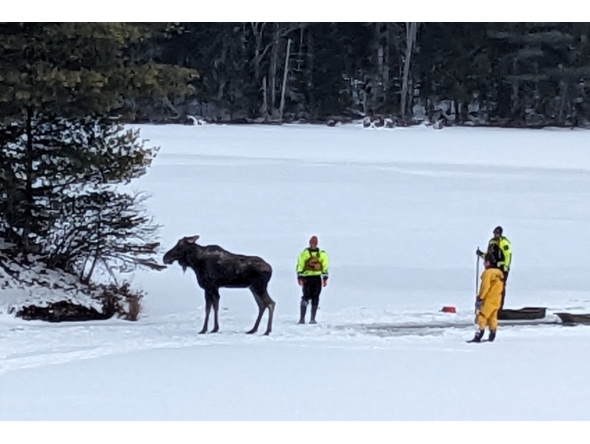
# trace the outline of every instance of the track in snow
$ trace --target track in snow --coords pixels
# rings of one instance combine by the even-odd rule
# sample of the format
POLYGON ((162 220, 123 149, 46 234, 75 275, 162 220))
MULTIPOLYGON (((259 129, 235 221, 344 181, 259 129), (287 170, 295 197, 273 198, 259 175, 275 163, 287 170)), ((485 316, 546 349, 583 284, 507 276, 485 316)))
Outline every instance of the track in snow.
MULTIPOLYGON (((462 316, 450 319, 436 315, 429 316, 422 322, 418 313, 402 314, 389 320, 376 315, 362 317, 365 322, 354 322, 355 316, 339 314, 328 316, 316 325, 298 325, 295 320, 285 316, 275 318, 273 332, 267 337, 262 335, 262 329, 255 335, 245 334, 253 321, 249 316, 225 316, 221 321, 220 333, 199 335, 203 320, 196 311, 184 314, 153 318, 147 317, 135 323, 119 320, 66 323, 55 324, 38 321, 24 321, 7 317, 0 320, 0 374, 20 369, 65 363, 80 360, 157 348, 183 348, 203 346, 227 346, 248 347, 271 343, 279 347, 293 345, 297 346, 353 348, 393 347, 396 339, 448 337, 452 341, 459 342, 475 328, 472 317, 462 316)), ((502 330, 530 327, 537 331, 537 326, 548 328, 563 327, 557 322, 541 324, 523 321, 516 325, 501 325, 502 330)))

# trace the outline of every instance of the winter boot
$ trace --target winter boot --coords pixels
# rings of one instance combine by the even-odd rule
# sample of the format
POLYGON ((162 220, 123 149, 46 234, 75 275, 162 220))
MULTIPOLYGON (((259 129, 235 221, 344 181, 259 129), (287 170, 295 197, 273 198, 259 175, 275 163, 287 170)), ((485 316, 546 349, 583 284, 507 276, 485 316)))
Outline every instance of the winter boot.
POLYGON ((311 313, 311 318, 309 323, 311 324, 315 324, 317 323, 315 319, 318 307, 316 306, 312 306, 311 313))
POLYGON ((479 330, 475 335, 473 339, 467 342, 477 342, 477 343, 481 342, 482 338, 484 334, 484 330, 479 330))
POLYGON ((489 342, 493 342, 495 340, 496 334, 496 330, 490 330, 489 334, 488 339, 489 342))
POLYGON ((302 302, 300 308, 300 319, 298 323, 301 324, 305 324, 305 319, 307 304, 304 302, 302 302))

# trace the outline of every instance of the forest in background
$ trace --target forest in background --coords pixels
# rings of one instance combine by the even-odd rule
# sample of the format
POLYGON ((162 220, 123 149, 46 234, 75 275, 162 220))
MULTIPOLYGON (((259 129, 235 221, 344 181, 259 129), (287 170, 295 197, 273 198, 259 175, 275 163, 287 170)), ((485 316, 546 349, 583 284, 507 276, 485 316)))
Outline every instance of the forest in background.
POLYGON ((208 120, 241 122, 342 121, 366 117, 387 118, 400 125, 424 122, 522 127, 563 126, 587 126, 590 120, 590 111, 587 104, 590 70, 590 25, 585 23, 313 23, 244 22, 240 23, 171 23, 163 36, 145 47, 153 61, 196 70, 200 76, 194 81, 195 93, 182 98, 168 97, 158 103, 141 100, 133 104, 133 121, 183 121, 187 115, 200 116, 208 120))
MULTIPOLYGON (((92 74, 98 66, 110 64, 115 56, 124 66, 94 78, 94 91, 105 97, 91 97, 92 102, 116 103, 108 112, 127 122, 187 122, 188 115, 214 122, 254 122, 261 123, 346 121, 364 118, 388 119, 395 124, 404 125, 422 122, 520 127, 563 126, 587 126, 590 122, 587 96, 590 71, 590 25, 586 23, 513 23, 361 22, 357 23, 220 22, 216 23, 104 23, 120 42, 118 47, 103 44, 112 37, 89 33, 88 28, 99 24, 69 23, 0 23, 0 102, 9 107, 13 99, 20 101, 32 95, 29 68, 41 61, 45 64, 34 75, 45 76, 54 68, 64 72, 83 70, 92 74), (130 27, 136 29, 135 34, 124 35, 130 27), (122 68, 142 65, 131 72, 122 68)), ((44 104, 52 100, 66 113, 71 106, 83 106, 82 102, 63 101, 55 89, 44 89, 44 104)), ((77 76, 55 80, 72 84, 77 76)), ((81 94, 92 94, 93 88, 86 88, 81 94)))

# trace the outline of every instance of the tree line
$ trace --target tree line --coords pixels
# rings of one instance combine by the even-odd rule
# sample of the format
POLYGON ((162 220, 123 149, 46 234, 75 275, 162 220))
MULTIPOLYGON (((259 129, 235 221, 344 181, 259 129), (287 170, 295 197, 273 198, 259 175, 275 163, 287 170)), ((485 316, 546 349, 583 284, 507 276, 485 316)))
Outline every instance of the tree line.
POLYGON ((321 121, 333 118, 348 119, 370 116, 388 116, 403 124, 443 119, 451 123, 528 127, 549 125, 562 126, 587 126, 590 114, 587 103, 588 81, 590 74, 589 23, 249 23, 176 23, 153 49, 153 54, 161 62, 196 70, 199 74, 194 95, 136 109, 135 119, 145 121, 182 119, 189 113, 215 120, 252 121, 256 122, 321 121))

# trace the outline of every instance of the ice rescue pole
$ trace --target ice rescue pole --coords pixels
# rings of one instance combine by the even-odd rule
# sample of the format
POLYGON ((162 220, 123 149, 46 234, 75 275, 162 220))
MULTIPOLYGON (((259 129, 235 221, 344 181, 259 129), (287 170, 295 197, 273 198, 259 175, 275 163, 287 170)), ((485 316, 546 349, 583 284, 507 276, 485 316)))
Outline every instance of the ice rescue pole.
MULTIPOLYGON (((476 319, 478 314, 477 299, 479 295, 479 268, 480 258, 479 254, 477 255, 476 256, 476 278, 475 276, 476 298, 475 311, 476 319)), ((478 246, 478 250, 479 252, 479 248, 478 246)))

